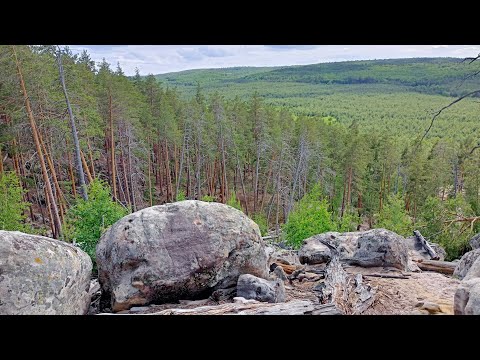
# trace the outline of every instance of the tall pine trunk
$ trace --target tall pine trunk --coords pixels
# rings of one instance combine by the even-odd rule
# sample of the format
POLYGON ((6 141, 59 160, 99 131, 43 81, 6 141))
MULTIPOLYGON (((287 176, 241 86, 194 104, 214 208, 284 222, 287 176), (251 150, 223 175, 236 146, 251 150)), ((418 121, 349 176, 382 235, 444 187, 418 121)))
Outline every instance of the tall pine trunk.
POLYGON ((58 238, 62 237, 62 228, 57 205, 54 197, 50 180, 48 174, 39 139, 38 132, 33 112, 31 108, 30 100, 26 88, 19 60, 17 56, 15 45, 12 45, 12 49, 16 64, 19 80, 23 95, 31 129, 40 163, 47 197, 50 199, 50 210, 53 218, 54 228, 53 234, 54 238, 58 238))

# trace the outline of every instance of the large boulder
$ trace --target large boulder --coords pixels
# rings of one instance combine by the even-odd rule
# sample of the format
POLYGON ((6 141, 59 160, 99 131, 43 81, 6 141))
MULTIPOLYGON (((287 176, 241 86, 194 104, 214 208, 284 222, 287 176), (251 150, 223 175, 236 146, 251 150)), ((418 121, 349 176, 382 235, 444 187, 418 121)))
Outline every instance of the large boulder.
POLYGON ((404 238, 394 232, 384 229, 373 229, 368 231, 358 232, 349 232, 345 233, 329 232, 311 237, 305 240, 299 252, 299 256, 302 263, 309 264, 315 264, 324 261, 330 254, 325 248, 321 241, 325 241, 336 247, 339 253, 340 260, 352 265, 356 265, 364 267, 394 267, 403 270, 408 270, 408 249, 404 238))
POLYGON ((464 254, 456 266, 455 270, 453 275, 458 278, 460 279, 464 279, 467 274, 474 263, 480 256, 480 249, 476 249, 468 252, 464 254))
POLYGON ((466 280, 462 281, 455 294, 454 299, 454 315, 480 315, 480 279, 479 277, 466 280))
POLYGON ((19 232, 0 231, 0 315, 33 314, 31 315, 41 314, 84 315, 88 310, 91 296, 89 293, 92 262, 89 256, 80 249, 67 243, 45 237, 26 234, 19 232))
POLYGON ((472 238, 469 243, 473 250, 474 249, 479 249, 480 247, 480 232, 473 237, 472 238))
POLYGON ((133 305, 170 302, 182 299, 193 299, 207 297, 215 290, 235 286, 240 275, 248 273, 264 278, 268 277, 267 256, 258 226, 242 212, 227 205, 191 200, 146 208, 122 218, 103 234, 96 250, 100 283, 106 295, 110 295, 113 312, 129 309, 133 305))
POLYGON ((331 258, 331 254, 330 249, 319 241, 320 234, 316 236, 305 239, 302 245, 298 252, 298 256, 301 264, 308 264, 310 265, 327 263, 331 258))
POLYGON ((285 289, 283 281, 284 280, 278 279, 271 281, 267 280, 248 274, 239 275, 237 286, 237 297, 242 297, 246 299, 251 299, 263 302, 268 302, 272 303, 285 302, 285 289))
POLYGON ((480 257, 477 257, 475 261, 472 264, 470 268, 466 274, 464 278, 464 280, 469 280, 475 278, 480 278, 480 257))

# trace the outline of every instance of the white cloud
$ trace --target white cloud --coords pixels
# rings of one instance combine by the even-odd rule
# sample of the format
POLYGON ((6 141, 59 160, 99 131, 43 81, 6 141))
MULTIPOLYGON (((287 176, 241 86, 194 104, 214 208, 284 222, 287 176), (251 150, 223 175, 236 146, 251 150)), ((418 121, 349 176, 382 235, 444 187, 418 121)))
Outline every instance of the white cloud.
POLYGON ((337 61, 375 59, 417 57, 463 57, 476 56, 480 50, 480 45, 113 45, 80 45, 71 47, 72 51, 80 52, 85 48, 91 55, 92 59, 98 62, 104 58, 115 67, 118 61, 127 75, 133 75, 135 67, 139 68, 141 74, 154 74, 202 68, 213 68, 239 66, 274 66, 297 65, 337 61))

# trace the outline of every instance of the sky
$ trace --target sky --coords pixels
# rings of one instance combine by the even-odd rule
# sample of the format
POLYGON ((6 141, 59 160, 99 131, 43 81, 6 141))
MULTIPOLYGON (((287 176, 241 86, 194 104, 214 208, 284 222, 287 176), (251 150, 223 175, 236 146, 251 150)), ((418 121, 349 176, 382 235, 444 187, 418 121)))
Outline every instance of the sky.
POLYGON ((70 45, 70 49, 75 53, 81 53, 85 48, 95 62, 100 62, 104 58, 115 68, 118 62, 126 75, 133 75, 137 66, 141 75, 166 73, 192 69, 215 68, 242 66, 276 66, 299 65, 352 60, 422 57, 466 57, 477 56, 480 52, 480 45, 189 45, 70 45))

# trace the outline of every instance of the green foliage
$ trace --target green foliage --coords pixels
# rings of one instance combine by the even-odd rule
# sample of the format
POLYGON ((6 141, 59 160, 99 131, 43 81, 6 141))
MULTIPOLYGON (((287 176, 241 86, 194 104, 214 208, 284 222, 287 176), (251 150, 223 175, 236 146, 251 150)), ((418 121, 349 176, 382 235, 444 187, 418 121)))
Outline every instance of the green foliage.
POLYGON ((241 211, 242 211, 242 208, 239 200, 237 199, 235 191, 232 190, 231 193, 230 197, 227 201, 226 204, 235 208, 241 211))
POLYGON ((268 230, 267 219, 265 215, 260 213, 258 213, 253 215, 252 220, 259 226, 260 232, 262 236, 266 236, 268 232, 268 230))
POLYGON ((127 210, 112 200, 110 189, 107 183, 99 179, 95 179, 88 187, 88 201, 78 198, 76 204, 68 210, 66 218, 65 237, 67 241, 75 241, 83 250, 89 254, 95 265, 95 252, 96 246, 102 234, 114 223, 127 214, 127 210))
MULTIPOLYGON (((220 91, 228 98, 232 99, 236 97, 246 100, 255 92, 268 104, 288 109, 297 115, 316 116, 330 119, 325 122, 348 124, 355 120, 361 124, 362 132, 385 134, 399 136, 416 136, 425 130, 424 122, 431 117, 432 109, 439 109, 455 99, 455 97, 476 89, 478 78, 472 77, 462 83, 462 79, 479 68, 480 64, 473 63, 470 67, 453 58, 421 58, 419 59, 401 59, 340 62, 278 68, 239 68, 192 70, 182 72, 157 75, 156 78, 163 83, 176 88, 186 97, 194 96, 199 82, 206 94, 220 91)), ((436 120, 436 124, 431 130, 429 137, 444 137, 446 133, 453 138, 459 139, 478 125, 479 119, 478 109, 475 99, 465 99, 458 107, 447 110, 436 120)))
POLYGON ((454 219, 474 216, 474 212, 463 196, 459 196, 442 201, 437 197, 430 196, 426 200, 422 208, 421 214, 422 234, 429 240, 437 243, 444 247, 447 253, 447 260, 451 260, 459 258, 462 254, 469 250, 469 241, 474 234, 468 222, 450 222, 454 219))
POLYGON ((283 227, 285 238, 287 243, 297 248, 301 246, 303 240, 314 235, 330 231, 337 231, 337 226, 332 220, 332 214, 328 211, 329 205, 326 199, 322 199, 322 192, 318 184, 311 189, 309 193, 305 194, 299 202, 295 204, 294 208, 289 215, 287 222, 283 227))
POLYGON ((177 203, 178 201, 182 201, 186 200, 185 190, 184 192, 184 190, 179 190, 178 194, 176 195, 176 199, 177 203))
POLYGON ((350 212, 345 212, 347 213, 344 213, 343 217, 339 218, 336 223, 338 232, 346 232, 355 231, 358 224, 358 216, 350 212))
POLYGON ((26 218, 24 211, 29 207, 29 203, 23 201, 23 196, 25 192, 20 185, 19 179, 14 172, 5 172, 0 175, 0 230, 31 232, 31 228, 24 223, 26 218))
POLYGON ((411 218, 405 210, 405 203, 401 196, 390 195, 387 200, 387 201, 383 206, 382 211, 376 215, 376 228, 384 228, 404 236, 410 236, 413 230, 413 226, 411 218))
POLYGON ((201 201, 210 202, 214 202, 215 200, 213 196, 208 195, 204 195, 201 199, 201 201))

